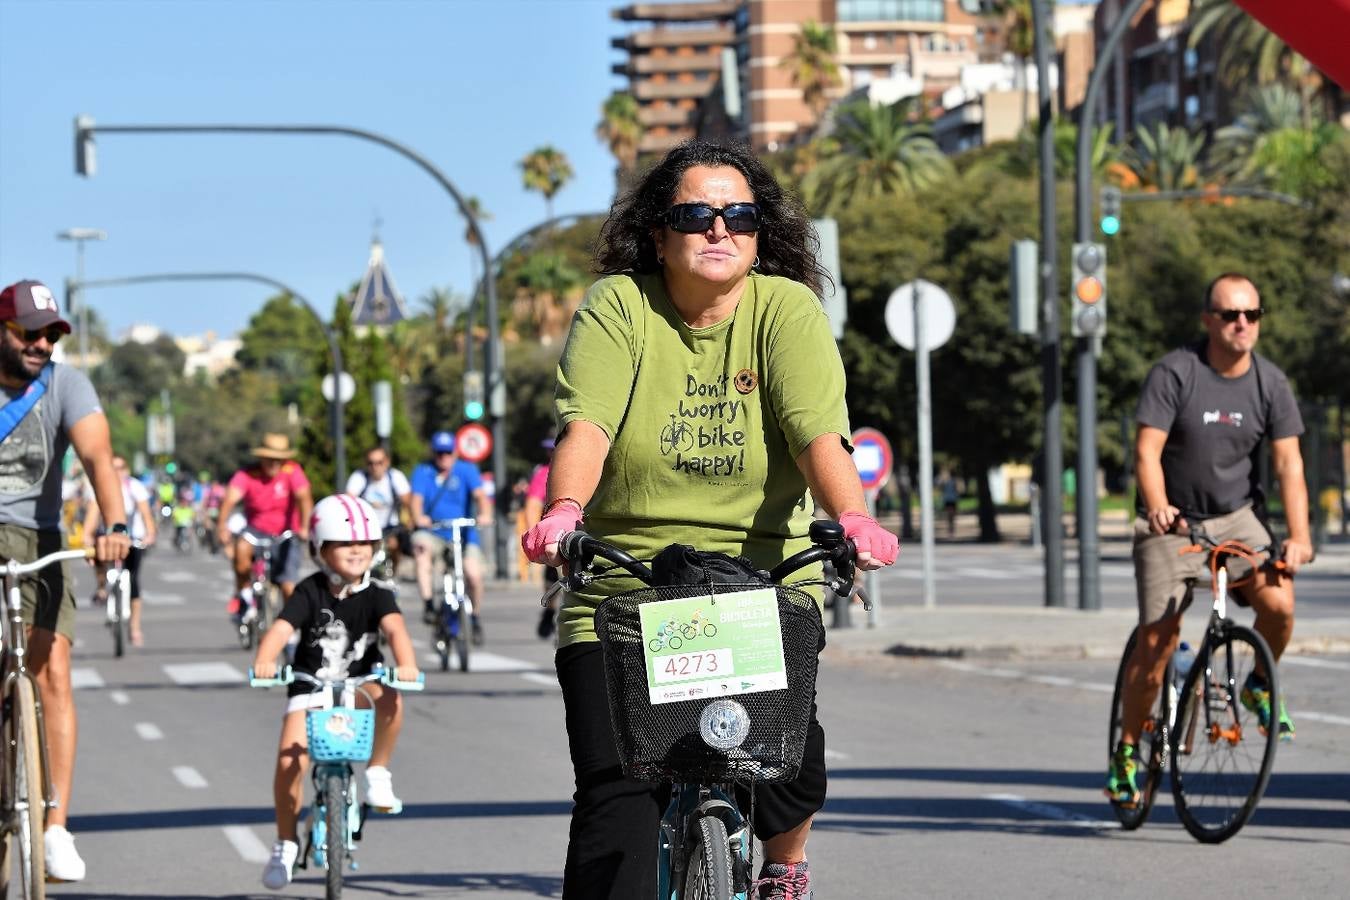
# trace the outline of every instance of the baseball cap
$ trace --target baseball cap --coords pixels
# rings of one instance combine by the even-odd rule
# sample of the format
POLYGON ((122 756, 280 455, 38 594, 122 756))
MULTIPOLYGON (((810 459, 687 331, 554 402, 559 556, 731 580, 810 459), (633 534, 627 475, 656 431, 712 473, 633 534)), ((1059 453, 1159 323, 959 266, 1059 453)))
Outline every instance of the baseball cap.
POLYGON ((452 453, 455 449, 455 439, 453 434, 447 431, 438 431, 432 435, 431 442, 431 448, 434 452, 441 453, 452 453))
POLYGON ((57 302, 49 288, 40 282, 26 279, 6 287, 0 293, 0 321, 14 321, 23 328, 33 330, 56 324, 68 335, 71 331, 71 325, 60 317, 57 302))

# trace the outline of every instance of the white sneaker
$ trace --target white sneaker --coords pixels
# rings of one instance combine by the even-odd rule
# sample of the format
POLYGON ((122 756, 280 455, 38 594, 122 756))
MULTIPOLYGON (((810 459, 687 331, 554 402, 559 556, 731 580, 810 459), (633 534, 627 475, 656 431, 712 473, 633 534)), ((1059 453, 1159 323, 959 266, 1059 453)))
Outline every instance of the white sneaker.
POLYGON ((45 830, 44 837, 47 880, 53 882, 78 882, 86 877, 86 865, 74 846, 74 838, 63 825, 52 825, 45 830))
POLYGON ((265 866, 262 877, 262 883, 266 888, 276 891, 286 887, 292 880, 294 866, 298 857, 299 847, 296 842, 287 840, 277 840, 273 845, 271 857, 265 866))
POLYGON ((392 774, 388 768, 380 766, 367 767, 365 774, 366 784, 366 802, 375 809, 386 812, 397 812, 402 810, 402 803, 395 795, 392 789, 392 774))

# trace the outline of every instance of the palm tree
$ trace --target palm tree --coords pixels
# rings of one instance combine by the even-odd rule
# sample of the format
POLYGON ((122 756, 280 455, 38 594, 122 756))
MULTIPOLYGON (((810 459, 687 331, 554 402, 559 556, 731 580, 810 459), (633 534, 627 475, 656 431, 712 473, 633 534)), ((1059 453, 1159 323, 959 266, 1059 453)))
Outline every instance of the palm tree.
POLYGON ((1220 177, 1240 182, 1258 180, 1258 160, 1265 155, 1265 149, 1275 135, 1284 130, 1301 130, 1303 122, 1303 111, 1300 97, 1282 84, 1276 83, 1254 88, 1247 94, 1242 112, 1232 124, 1217 130, 1209 156, 1211 172, 1220 177))
POLYGON ((817 190, 822 214, 831 214, 859 199, 909 194, 938 182, 952 172, 952 166, 933 139, 929 125, 912 120, 916 98, 910 97, 891 105, 873 105, 865 100, 850 103, 839 111, 833 136, 839 149, 804 180, 809 190, 817 190))
POLYGON ((1200 184, 1199 162, 1205 138, 1204 133, 1192 133, 1183 128, 1171 128, 1163 121, 1135 132, 1135 145, 1127 148, 1124 154, 1124 161, 1141 186, 1161 190, 1175 190, 1195 188, 1200 184))
POLYGON ((1021 116, 1020 124, 1025 127, 1029 118, 1029 87, 1026 76, 1027 63, 1035 51, 1035 33, 1032 0, 1001 0, 993 9, 994 14, 1006 23, 1006 45, 1008 50, 1016 58, 1017 64, 1015 83, 1022 93, 1021 116))
MULTIPOLYGON (((468 210, 480 225, 484 222, 492 219, 493 215, 484 208, 480 199, 476 196, 469 196, 464 200, 468 210)), ((464 239, 471 247, 477 246, 478 241, 471 227, 468 227, 466 218, 466 228, 464 239)))
POLYGON ((459 305, 458 301, 450 291, 444 288, 432 288, 420 298, 421 307, 430 320, 434 334, 441 335, 447 330, 450 320, 455 313, 459 305))
POLYGON ((596 129, 597 137, 607 145, 618 162, 621 175, 635 168, 639 147, 644 129, 640 119, 638 102, 630 93, 617 92, 610 95, 602 106, 602 118, 596 129))
POLYGON ((538 191, 544 196, 548 220, 553 218, 552 199, 573 176, 574 172, 565 154, 550 145, 546 145, 536 149, 521 160, 519 165, 522 170, 524 187, 528 190, 538 191))
POLYGON ((790 71, 792 82, 802 93, 803 100, 819 123, 829 103, 828 92, 842 84, 842 77, 836 60, 837 46, 836 34, 832 27, 812 21, 805 21, 794 38, 794 49, 782 59, 781 66, 790 71))

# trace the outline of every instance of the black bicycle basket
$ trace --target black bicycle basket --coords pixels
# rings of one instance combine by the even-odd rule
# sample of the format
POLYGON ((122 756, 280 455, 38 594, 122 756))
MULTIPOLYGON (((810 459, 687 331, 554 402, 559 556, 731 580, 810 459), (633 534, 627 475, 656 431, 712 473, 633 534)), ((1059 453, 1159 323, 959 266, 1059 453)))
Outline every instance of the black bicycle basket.
POLYGON ((760 583, 683 585, 642 589, 608 598, 597 606, 594 625, 603 649, 611 718, 624 774, 637 781, 714 784, 737 783, 776 783, 794 780, 800 768, 813 700, 823 625, 816 602, 810 595, 790 587, 760 583), (650 702, 638 607, 646 603, 713 594, 713 608, 718 594, 773 587, 777 593, 788 688, 716 698, 701 698, 654 704, 650 702), (706 707, 723 699, 734 701, 749 714, 749 731, 739 745, 723 751, 708 745, 700 735, 700 720, 706 707))

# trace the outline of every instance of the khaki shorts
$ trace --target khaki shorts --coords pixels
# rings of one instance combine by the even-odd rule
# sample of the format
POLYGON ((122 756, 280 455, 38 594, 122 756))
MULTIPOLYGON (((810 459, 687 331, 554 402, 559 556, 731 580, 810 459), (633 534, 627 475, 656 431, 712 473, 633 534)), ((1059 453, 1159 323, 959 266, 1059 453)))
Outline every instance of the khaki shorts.
MULTIPOLYGON (((1181 550, 1193 544, 1189 536, 1174 534, 1152 535, 1144 517, 1135 519, 1132 554, 1134 563, 1140 623, 1148 625, 1183 612, 1188 604, 1188 580, 1206 583, 1209 554, 1201 552, 1182 554, 1181 550)), ((1252 546, 1269 545, 1274 539, 1249 505, 1203 522, 1204 532, 1215 541, 1236 540, 1252 546)), ((1242 577, 1250 568, 1243 560, 1230 562, 1229 572, 1232 578, 1242 577)), ((1270 554, 1260 554, 1258 558, 1265 560, 1270 554)))
MULTIPOLYGON (((426 546, 434 555, 436 559, 442 558, 442 553, 449 548, 450 542, 432 531, 420 528, 412 533, 412 543, 414 547, 418 545, 426 546)), ((465 543, 463 547, 463 557, 466 563, 476 561, 481 565, 485 559, 480 545, 465 543)))
MULTIPOLYGON (((24 576, 21 580, 22 612, 23 620, 30 625, 63 635, 73 643, 76 611, 74 589, 68 561, 63 561, 59 565, 47 566, 35 575, 24 576)), ((0 559, 25 563, 65 548, 62 532, 57 531, 38 531, 10 524, 0 524, 0 559)))

